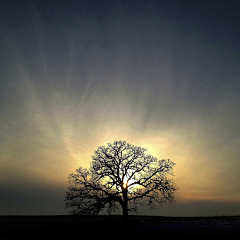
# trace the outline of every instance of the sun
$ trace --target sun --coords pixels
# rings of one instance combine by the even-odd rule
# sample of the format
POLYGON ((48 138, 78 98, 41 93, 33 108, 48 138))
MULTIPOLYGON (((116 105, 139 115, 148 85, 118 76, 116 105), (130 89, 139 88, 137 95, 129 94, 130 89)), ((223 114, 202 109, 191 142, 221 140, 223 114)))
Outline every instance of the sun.
POLYGON ((128 188, 130 184, 134 183, 134 180, 131 179, 127 181, 126 177, 123 181, 123 188, 128 188))

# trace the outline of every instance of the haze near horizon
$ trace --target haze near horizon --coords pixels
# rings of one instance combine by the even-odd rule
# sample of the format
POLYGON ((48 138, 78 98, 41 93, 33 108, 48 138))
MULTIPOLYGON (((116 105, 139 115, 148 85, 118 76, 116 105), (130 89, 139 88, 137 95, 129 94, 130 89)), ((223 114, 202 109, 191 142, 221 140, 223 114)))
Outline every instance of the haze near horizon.
POLYGON ((148 153, 160 159, 171 159, 176 165, 174 169, 174 180, 178 186, 175 206, 164 206, 155 211, 141 210, 138 214, 173 216, 190 216, 233 215, 240 214, 240 129, 239 125, 240 119, 240 50, 239 46, 240 30, 239 5, 234 1, 128 1, 10 1, 3 0, 0 4, 0 190, 0 215, 16 214, 31 215, 42 215, 66 214, 64 207, 64 197, 68 187, 67 178, 69 174, 79 167, 89 167, 93 153, 98 147, 117 140, 122 140, 148 149, 148 153))

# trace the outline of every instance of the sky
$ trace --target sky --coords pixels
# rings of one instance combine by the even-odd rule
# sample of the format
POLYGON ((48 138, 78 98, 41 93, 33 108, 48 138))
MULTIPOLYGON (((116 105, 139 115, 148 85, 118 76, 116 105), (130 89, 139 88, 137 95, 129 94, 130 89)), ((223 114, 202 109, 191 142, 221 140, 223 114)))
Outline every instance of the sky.
POLYGON ((116 1, 77 1, 1 0, 0 5, 0 215, 54 215, 67 214, 64 204, 65 193, 68 187, 68 175, 80 167, 89 168, 92 154, 97 147, 120 140, 149 149, 148 153, 160 159, 170 159, 176 164, 173 178, 178 187, 175 206, 164 206, 156 210, 140 209, 139 214, 167 216, 194 216, 235 215, 240 214, 240 109, 240 29, 239 2, 234 0, 210 1, 205 0, 193 1, 182 0, 116 1))

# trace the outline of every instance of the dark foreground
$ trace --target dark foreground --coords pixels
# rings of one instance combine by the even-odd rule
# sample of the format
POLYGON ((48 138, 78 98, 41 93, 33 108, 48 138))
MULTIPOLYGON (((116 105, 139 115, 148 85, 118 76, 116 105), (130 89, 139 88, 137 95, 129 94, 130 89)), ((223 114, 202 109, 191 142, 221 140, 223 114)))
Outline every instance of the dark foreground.
POLYGON ((230 239, 239 239, 240 235, 240 216, 222 217, 166 217, 130 216, 129 223, 124 223, 121 216, 101 216, 91 217, 83 216, 79 217, 69 216, 0 216, 0 239, 56 239, 60 238, 71 239, 119 239, 160 239, 172 237, 184 237, 188 239, 202 239, 205 237, 227 237, 230 239))

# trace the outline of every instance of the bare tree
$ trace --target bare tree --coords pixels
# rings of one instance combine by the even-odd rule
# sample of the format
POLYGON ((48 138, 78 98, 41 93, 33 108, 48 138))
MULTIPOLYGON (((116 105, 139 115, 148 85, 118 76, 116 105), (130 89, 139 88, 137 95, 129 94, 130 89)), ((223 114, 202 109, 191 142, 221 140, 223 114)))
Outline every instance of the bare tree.
POLYGON ((147 205, 152 209, 156 208, 156 203, 161 205, 164 203, 169 203, 173 204, 175 200, 174 194, 177 188, 173 180, 166 177, 167 174, 173 175, 173 167, 175 164, 169 159, 159 160, 155 157, 146 153, 147 149, 129 144, 124 141, 116 141, 112 144, 108 143, 107 147, 101 146, 94 152, 93 159, 89 170, 81 168, 77 169, 75 174, 73 173, 69 175, 69 187, 66 193, 66 207, 71 209, 70 214, 95 215, 106 207, 109 214, 117 209, 121 206, 123 210, 123 219, 127 220, 129 211, 137 212, 139 205, 147 205))

